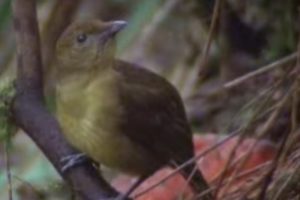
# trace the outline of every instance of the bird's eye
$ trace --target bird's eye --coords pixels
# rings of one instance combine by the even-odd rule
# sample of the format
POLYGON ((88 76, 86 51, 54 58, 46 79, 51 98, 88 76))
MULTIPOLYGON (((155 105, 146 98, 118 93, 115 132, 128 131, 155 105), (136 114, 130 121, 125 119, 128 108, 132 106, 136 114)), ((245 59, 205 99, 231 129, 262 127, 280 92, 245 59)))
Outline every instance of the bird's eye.
POLYGON ((77 42, 82 43, 86 41, 87 37, 87 35, 85 34, 79 34, 76 39, 77 39, 77 42))

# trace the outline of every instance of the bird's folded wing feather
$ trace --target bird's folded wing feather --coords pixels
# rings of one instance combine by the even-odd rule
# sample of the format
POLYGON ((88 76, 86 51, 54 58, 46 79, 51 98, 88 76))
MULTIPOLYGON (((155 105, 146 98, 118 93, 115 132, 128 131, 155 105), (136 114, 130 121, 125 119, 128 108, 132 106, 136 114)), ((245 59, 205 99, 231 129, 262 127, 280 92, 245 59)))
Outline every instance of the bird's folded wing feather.
POLYGON ((148 153, 161 159, 168 159, 176 155, 178 156, 178 160, 190 158, 193 154, 193 149, 191 137, 191 132, 187 122, 181 98, 175 88, 163 78, 149 71, 137 66, 123 62, 118 62, 115 68, 119 75, 118 86, 119 96, 123 111, 123 113, 120 126, 123 133, 127 135, 132 141, 144 147, 151 152, 148 153))

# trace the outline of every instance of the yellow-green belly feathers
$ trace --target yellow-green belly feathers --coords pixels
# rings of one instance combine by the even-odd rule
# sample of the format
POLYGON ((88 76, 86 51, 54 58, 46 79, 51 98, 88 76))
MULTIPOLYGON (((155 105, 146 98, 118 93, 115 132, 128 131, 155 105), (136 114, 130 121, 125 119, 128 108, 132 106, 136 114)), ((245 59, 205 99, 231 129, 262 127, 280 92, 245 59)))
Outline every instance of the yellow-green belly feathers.
POLYGON ((118 121, 122 115, 122 109, 119 104, 118 99, 115 93, 114 84, 115 77, 106 77, 95 82, 81 82, 68 80, 68 83, 59 84, 57 88, 57 116, 66 138, 74 147, 86 154, 94 160, 109 167, 132 174, 146 174, 150 164, 144 153, 144 149, 133 143, 124 135, 120 131, 118 125, 118 121))

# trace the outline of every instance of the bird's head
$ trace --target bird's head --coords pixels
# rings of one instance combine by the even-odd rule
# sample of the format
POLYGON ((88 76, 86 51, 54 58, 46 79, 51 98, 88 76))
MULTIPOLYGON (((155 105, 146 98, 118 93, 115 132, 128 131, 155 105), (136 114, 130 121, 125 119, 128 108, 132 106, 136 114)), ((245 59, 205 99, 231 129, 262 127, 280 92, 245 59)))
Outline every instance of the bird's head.
POLYGON ((127 23, 124 21, 119 21, 103 22, 99 20, 88 20, 90 21, 75 22, 70 25, 62 34, 58 40, 56 46, 56 58, 59 65, 64 68, 73 68, 70 70, 82 70, 89 69, 98 65, 102 63, 109 62, 114 59, 115 47, 115 35, 125 27, 127 23))

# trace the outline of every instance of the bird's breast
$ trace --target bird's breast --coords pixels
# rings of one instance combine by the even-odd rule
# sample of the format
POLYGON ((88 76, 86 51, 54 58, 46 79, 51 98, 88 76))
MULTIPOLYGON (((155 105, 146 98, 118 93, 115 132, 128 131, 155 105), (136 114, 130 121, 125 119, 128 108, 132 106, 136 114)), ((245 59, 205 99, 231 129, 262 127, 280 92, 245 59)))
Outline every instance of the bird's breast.
POLYGON ((155 168, 154 164, 145 154, 144 149, 133 143, 130 140, 126 135, 121 132, 119 124, 122 116, 122 108, 117 97, 113 82, 101 82, 99 83, 94 83, 83 88, 77 87, 73 89, 71 85, 58 88, 57 103, 57 115, 64 134, 68 141, 75 147, 86 154, 94 160, 112 168, 129 173, 138 175, 147 173, 155 168))

